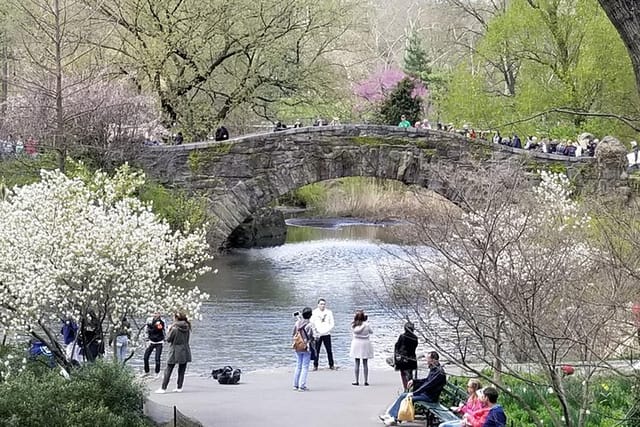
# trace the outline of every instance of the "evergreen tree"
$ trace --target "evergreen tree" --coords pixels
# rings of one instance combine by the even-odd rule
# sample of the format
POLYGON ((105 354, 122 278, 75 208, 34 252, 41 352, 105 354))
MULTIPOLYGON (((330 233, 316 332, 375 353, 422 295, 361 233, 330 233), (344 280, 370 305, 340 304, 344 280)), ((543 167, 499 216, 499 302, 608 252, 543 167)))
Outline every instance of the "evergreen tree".
POLYGON ((404 70, 407 74, 420 79, 424 82, 429 82, 429 77, 432 72, 428 55, 416 30, 413 30, 407 42, 404 59, 404 70))
POLYGON ((400 81, 396 87, 382 103, 379 112, 379 123, 390 125, 398 125, 401 115, 405 115, 407 120, 412 124, 421 119, 422 103, 419 97, 414 97, 413 94, 416 83, 413 79, 407 77, 400 81))

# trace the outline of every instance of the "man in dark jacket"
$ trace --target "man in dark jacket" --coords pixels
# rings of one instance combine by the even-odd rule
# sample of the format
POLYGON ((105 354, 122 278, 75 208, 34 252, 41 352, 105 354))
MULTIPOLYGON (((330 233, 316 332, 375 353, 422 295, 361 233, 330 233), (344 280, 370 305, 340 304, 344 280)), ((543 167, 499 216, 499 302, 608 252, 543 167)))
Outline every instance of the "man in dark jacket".
MULTIPOLYGON (((446 374, 439 363, 439 356, 437 352, 433 351, 427 355, 427 361, 429 368, 429 375, 423 380, 417 380, 415 384, 419 384, 412 393, 402 393, 390 407, 384 415, 379 418, 388 426, 396 425, 398 413, 401 403, 407 395, 412 395, 413 401, 438 402, 439 397, 446 383, 446 374)), ((408 386, 411 387, 413 382, 409 382, 408 386)))
POLYGON ((151 318, 147 319, 147 323, 146 327, 149 341, 148 346, 144 354, 144 371, 146 375, 150 372, 149 360, 152 352, 155 351, 155 373, 157 378, 159 376, 161 365, 161 356, 163 348, 163 343, 165 339, 165 323, 161 317, 160 313, 156 312, 151 318))

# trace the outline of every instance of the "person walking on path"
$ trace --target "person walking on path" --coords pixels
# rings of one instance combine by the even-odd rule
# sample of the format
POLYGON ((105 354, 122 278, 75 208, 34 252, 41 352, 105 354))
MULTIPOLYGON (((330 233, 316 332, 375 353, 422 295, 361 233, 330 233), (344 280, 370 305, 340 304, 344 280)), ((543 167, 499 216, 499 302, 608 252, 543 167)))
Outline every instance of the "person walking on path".
POLYGON ((309 320, 312 316, 312 310, 310 307, 306 307, 302 310, 302 314, 301 318, 297 320, 293 329, 292 336, 295 340, 296 334, 299 334, 306 344, 305 349, 295 349, 296 359, 296 367, 293 380, 293 390, 303 392, 308 390, 307 385, 307 379, 312 350, 311 347, 315 344, 313 327, 309 320))
POLYGON ((167 365, 161 387, 156 393, 165 393, 174 368, 177 363, 178 369, 177 388, 172 391, 177 392, 182 392, 187 363, 192 362, 191 352, 189 344, 191 329, 191 325, 184 313, 177 313, 174 317, 174 321, 170 327, 168 332, 167 339, 169 346, 167 365))
POLYGON ((318 301, 317 308, 312 311, 311 323, 317 336, 317 341, 315 347, 314 371, 318 370, 320 355, 321 345, 324 344, 327 354, 329 366, 330 369, 335 369, 331 340, 331 332, 334 327, 334 319, 332 311, 326 307, 326 303, 325 299, 321 298, 318 301))
POLYGON ((157 378, 159 376, 161 365, 161 358, 163 347, 163 343, 165 339, 165 323, 161 317, 161 313, 157 312, 151 318, 147 319, 146 325, 149 343, 144 354, 144 370, 145 374, 148 374, 150 370, 149 361, 151 353, 155 351, 155 373, 157 378))
POLYGON ((351 384, 358 387, 359 383, 360 360, 362 360, 364 385, 368 387, 368 359, 372 359, 374 355, 373 351, 373 347, 370 340, 370 335, 372 334, 372 330, 367 320, 369 320, 363 310, 357 310, 354 316, 354 319, 351 326, 353 338, 352 339, 350 351, 350 357, 355 359, 355 367, 354 371, 355 375, 355 381, 351 384))
POLYGON ((394 348, 394 367, 396 371, 400 371, 400 374, 403 388, 406 392, 407 388, 408 382, 413 379, 413 374, 417 367, 416 349, 418 345, 418 339, 414 332, 414 323, 407 321, 404 326, 404 332, 399 336, 394 348))

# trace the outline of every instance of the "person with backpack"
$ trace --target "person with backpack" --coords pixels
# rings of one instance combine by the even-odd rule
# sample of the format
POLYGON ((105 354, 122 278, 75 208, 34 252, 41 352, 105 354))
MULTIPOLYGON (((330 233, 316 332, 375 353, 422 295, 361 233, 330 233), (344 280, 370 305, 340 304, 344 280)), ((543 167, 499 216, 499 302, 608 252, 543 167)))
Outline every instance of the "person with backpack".
POLYGON ((293 387, 294 391, 299 391, 303 392, 308 390, 307 385, 307 381, 312 349, 314 342, 313 328, 309 320, 312 315, 312 309, 306 306, 302 311, 302 315, 296 322, 292 332, 293 342, 293 346, 296 356, 296 367, 293 380, 293 387))
POLYGON ((178 393, 182 392, 187 363, 192 362, 191 352, 189 343, 191 330, 191 324, 188 320, 186 315, 182 313, 176 313, 174 316, 174 321, 170 328, 166 339, 169 344, 169 350, 168 354, 167 365, 161 387, 155 392, 161 394, 165 393, 173 371, 177 363, 178 369, 177 387, 173 391, 178 393))

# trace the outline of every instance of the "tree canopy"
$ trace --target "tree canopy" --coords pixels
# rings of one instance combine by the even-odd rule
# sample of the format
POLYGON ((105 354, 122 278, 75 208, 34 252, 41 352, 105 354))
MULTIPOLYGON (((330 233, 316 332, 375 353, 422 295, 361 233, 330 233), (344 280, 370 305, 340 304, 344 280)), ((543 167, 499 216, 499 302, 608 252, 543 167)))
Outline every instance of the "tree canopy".
POLYGON ((148 207, 132 195, 145 179, 140 173, 133 173, 124 165, 112 178, 101 172, 85 174, 84 179, 68 177, 58 171, 42 172, 42 182, 14 188, 0 204, 2 219, 0 227, 0 293, 0 321, 5 330, 34 335, 47 344, 63 363, 67 362, 56 341, 56 333, 60 320, 69 317, 80 323, 89 316, 96 316, 106 335, 125 315, 143 317, 154 311, 170 312, 180 310, 197 317, 201 303, 208 297, 196 288, 187 291, 175 285, 176 281, 193 279, 208 269, 203 264, 210 256, 203 228, 187 233, 172 230, 166 222, 158 220, 148 207))

